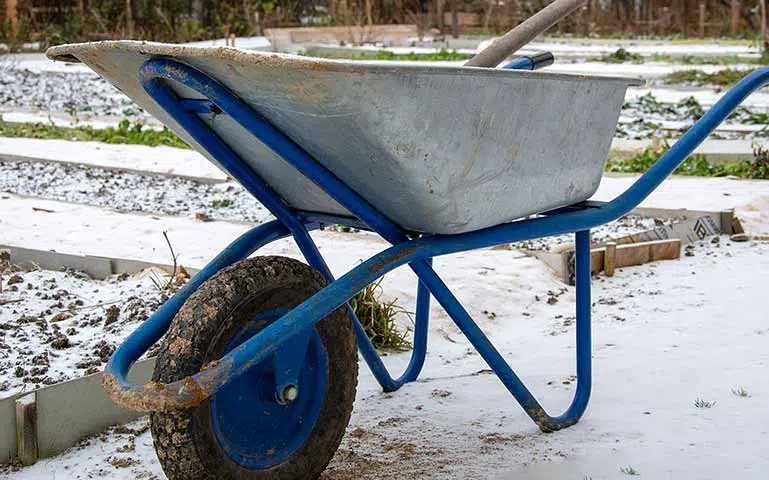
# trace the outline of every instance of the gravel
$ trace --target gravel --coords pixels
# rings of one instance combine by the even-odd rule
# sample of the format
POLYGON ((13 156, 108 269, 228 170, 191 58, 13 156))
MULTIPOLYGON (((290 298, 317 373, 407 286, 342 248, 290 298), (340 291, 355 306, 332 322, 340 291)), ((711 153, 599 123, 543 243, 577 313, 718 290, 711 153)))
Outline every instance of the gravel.
POLYGON ((45 270, 23 271, 5 261, 0 261, 0 391, 1 397, 101 371, 118 344, 165 301, 175 288, 184 283, 186 277, 180 276, 174 285, 162 292, 155 282, 161 284, 162 272, 150 269, 132 276, 125 275, 113 276, 103 280, 94 280, 82 272, 70 270, 61 272, 45 270))
POLYGON ((134 102, 100 77, 93 73, 71 72, 38 72, 15 66, 12 61, 0 57, 0 103, 4 110, 43 111, 54 113, 67 113, 73 116, 114 116, 122 118, 137 119, 146 114, 134 102))
POLYGON ((29 162, 0 161, 0 191, 21 195, 111 208, 121 211, 241 221, 260 223, 271 220, 272 216, 262 205, 235 182, 208 184, 180 178, 122 172, 97 168, 29 162))

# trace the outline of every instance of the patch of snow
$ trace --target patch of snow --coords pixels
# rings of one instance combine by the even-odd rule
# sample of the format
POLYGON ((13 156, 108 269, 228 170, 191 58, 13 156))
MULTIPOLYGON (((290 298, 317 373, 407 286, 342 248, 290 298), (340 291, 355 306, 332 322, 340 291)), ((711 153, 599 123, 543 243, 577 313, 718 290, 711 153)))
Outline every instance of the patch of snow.
MULTIPOLYGON (((115 116, 88 116, 84 117, 74 116, 70 116, 60 113, 46 113, 38 111, 20 111, 16 110, 4 111, 0 106, 0 119, 4 122, 21 124, 26 123, 37 124, 37 123, 62 127, 89 127, 95 129, 117 128, 127 117, 115 116)), ((164 127, 162 123, 153 117, 142 118, 142 128, 146 130, 162 130, 164 127)))
POLYGON ((56 383, 100 371, 118 344, 147 318, 168 296, 168 292, 161 292, 152 281, 153 277, 161 286, 166 280, 166 275, 162 274, 114 277, 106 280, 94 280, 80 272, 61 272, 41 270, 19 271, 0 265, 0 280, 4 283, 0 299, 0 396, 16 393, 23 390, 56 383))
MULTIPOLYGON (((734 45, 713 43, 685 43, 645 41, 593 41, 585 39, 577 39, 566 41, 557 41, 548 39, 535 41, 526 45, 520 52, 531 53, 541 51, 549 51, 556 55, 560 54, 594 56, 612 53, 622 48, 631 53, 649 56, 657 54, 664 55, 687 56, 720 56, 743 55, 749 57, 757 56, 760 52, 758 46, 745 44, 734 45)), ((497 39, 493 38, 482 41, 478 46, 475 52, 481 52, 497 39)))
POLYGON ((67 164, 14 161, 0 161, 0 190, 24 196, 106 207, 121 211, 192 217, 201 216, 205 218, 253 222, 258 224, 273 219, 272 215, 238 183, 233 182, 219 183, 201 182, 183 178, 141 174, 67 164))
MULTIPOLYGON (((234 44, 236 48, 254 50, 272 50, 272 45, 270 41, 267 37, 259 36, 255 36, 251 37, 236 37, 234 44)), ((188 42, 184 45, 199 47, 217 47, 228 46, 230 42, 230 38, 220 38, 216 39, 190 42, 188 42)))

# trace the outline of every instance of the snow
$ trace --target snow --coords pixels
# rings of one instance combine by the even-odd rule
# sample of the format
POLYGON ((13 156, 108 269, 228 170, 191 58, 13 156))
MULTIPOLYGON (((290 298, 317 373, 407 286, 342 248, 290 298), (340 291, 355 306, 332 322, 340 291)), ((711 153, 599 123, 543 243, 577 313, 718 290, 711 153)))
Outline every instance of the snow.
POLYGON ((76 166, 66 163, 46 163, 19 161, 0 161, 0 190, 25 196, 100 206, 122 211, 194 217, 203 215, 207 218, 261 223, 274 217, 236 182, 212 183, 208 179, 204 182, 183 178, 115 171, 87 166, 76 166))
POLYGON ((648 62, 641 64, 626 63, 618 64, 598 62, 570 63, 557 63, 539 70, 543 72, 560 73, 579 75, 614 76, 647 79, 657 79, 677 71, 694 70, 699 70, 709 74, 727 69, 740 70, 749 70, 755 68, 755 65, 742 64, 720 65, 687 65, 656 62, 648 62))
POLYGON ((91 69, 84 65, 79 63, 59 62, 52 61, 46 57, 44 53, 13 53, 0 56, 0 72, 4 69, 13 68, 19 70, 24 70, 35 73, 76 73, 96 75, 91 69))
MULTIPOLYGON (((252 37, 236 37, 234 44, 237 48, 255 50, 272 50, 272 46, 270 41, 267 37, 259 36, 252 37)), ((199 41, 185 43, 185 45, 199 47, 205 47, 214 46, 219 47, 228 45, 230 40, 227 38, 218 38, 218 39, 199 41)))
MULTIPOLYGON (((89 127, 95 129, 118 128, 120 124, 126 117, 116 116, 87 116, 83 117, 75 116, 69 116, 62 113, 35 111, 24 111, 12 110, 0 112, 0 118, 3 122, 20 124, 27 123, 39 123, 49 125, 64 127, 89 127)), ((142 128, 146 130, 163 130, 163 125, 153 117, 142 118, 143 123, 142 128)))
MULTIPOLYGON (((555 55, 560 54, 594 56, 613 53, 622 47, 630 53, 648 56, 656 54, 682 56, 729 56, 734 55, 755 56, 760 53, 758 46, 753 44, 702 43, 684 42, 679 43, 673 42, 647 41, 605 41, 590 39, 565 39, 561 42, 554 39, 541 39, 528 44, 521 52, 551 51, 555 55)), ((484 50, 495 38, 479 42, 476 52, 484 50)))
POLYGON ((138 171, 223 182, 228 176, 196 151, 163 146, 153 147, 138 145, 108 144, 97 142, 77 142, 65 140, 46 140, 22 138, 10 138, 0 137, 0 157, 64 163, 76 165, 89 165, 128 171, 138 171))
MULTIPOLYGON (((698 177, 674 176, 666 180, 640 204, 640 207, 676 209, 683 208, 702 211, 718 211, 734 208, 737 216, 741 219, 746 230, 754 234, 769 234, 769 210, 761 207, 769 206, 769 182, 762 180, 748 180, 725 177, 698 177)), ((625 191, 639 177, 638 175, 606 174, 603 179, 596 194, 591 198, 594 200, 609 201, 625 191)))
POLYGON ((106 280, 94 280, 79 272, 31 271, 3 272, 0 267, 0 278, 5 283, 0 298, 0 359, 0 397, 27 389, 57 383, 101 370, 117 345, 134 330, 169 296, 157 288, 152 279, 162 284, 166 277, 162 272, 144 272, 131 278, 114 277, 106 280))
MULTIPOLYGON (((362 366, 354 412, 343 445, 323 478, 402 478, 406 470, 412 478, 569 478, 624 479, 621 469, 631 467, 645 478, 720 478, 763 479, 769 460, 764 453, 769 426, 764 400, 769 393, 764 377, 769 359, 769 334, 761 306, 764 272, 769 270, 769 245, 765 243, 734 244, 722 239, 718 247, 707 242, 695 248, 695 256, 618 271, 617 276, 594 281, 594 393, 587 413, 578 425, 550 435, 539 432, 438 307, 433 307, 430 350, 421 380, 389 395, 381 392, 369 372, 362 366), (697 398, 716 403, 712 408, 695 408, 697 398), (731 391, 744 387, 749 397, 739 397, 731 391)), ((485 251, 459 255, 439 262, 438 269, 503 354, 553 414, 564 408, 574 391, 573 342, 574 291, 570 287, 553 306, 544 301, 547 291, 562 287, 540 263, 508 251, 485 251), (496 312, 494 319, 482 314, 483 310, 496 312)), ((9 475, 8 479, 109 477, 122 478, 163 477, 151 446, 151 437, 145 431, 132 442, 125 433, 111 433, 86 442, 65 454, 9 475), (129 457, 136 463, 120 469, 115 458, 129 457)), ((405 367, 409 354, 390 354, 383 360, 394 373, 405 367)), ((388 294, 409 299, 402 277, 386 286, 388 294)), ((130 426, 146 429, 145 419, 130 426)))
MULTIPOLYGON (((765 149, 769 147, 769 138, 756 138, 751 140, 733 139, 729 140, 715 139, 710 139, 706 140, 695 149, 694 153, 707 155, 711 157, 721 156, 730 157, 753 157, 753 152, 754 146, 760 146, 765 149)), ((641 151, 651 146, 652 142, 649 140, 634 140, 622 138, 615 138, 612 143, 612 149, 619 151, 641 151)), ((673 139, 668 142, 672 147, 677 141, 677 139, 673 139)))
MULTIPOLYGON (((674 88, 664 87, 642 88, 632 87, 628 89, 625 100, 630 101, 635 100, 642 96, 650 94, 655 97, 658 101, 666 103, 677 103, 689 97, 693 97, 704 107, 709 107, 715 104, 725 93, 727 89, 721 88, 716 89, 703 87, 691 88, 674 88)), ((742 105, 748 107, 758 107, 769 108, 769 92, 758 91, 749 96, 742 105)))

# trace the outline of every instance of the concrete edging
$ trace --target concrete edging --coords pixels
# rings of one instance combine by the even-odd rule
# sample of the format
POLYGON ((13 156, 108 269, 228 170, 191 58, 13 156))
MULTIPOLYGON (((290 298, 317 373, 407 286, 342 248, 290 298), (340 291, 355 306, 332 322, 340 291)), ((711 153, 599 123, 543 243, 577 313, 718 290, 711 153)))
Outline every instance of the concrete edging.
MULTIPOLYGON (((0 400, 0 463, 6 463, 18 455, 18 442, 28 440, 31 434, 37 446, 37 457, 44 458, 56 455, 75 445, 84 438, 101 432, 110 426, 125 423, 145 415, 122 408, 112 402, 101 385, 101 372, 30 391, 15 393, 0 400), (33 428, 25 427, 23 438, 17 438, 17 405, 19 398, 34 395, 35 420, 33 428)), ((0 245, 0 250, 6 250, 10 252, 12 262, 21 266, 58 270, 72 268, 83 271, 97 279, 102 279, 110 275, 126 273, 133 274, 150 267, 156 267, 171 272, 172 266, 126 259, 70 254, 4 245, 0 245)), ((154 364, 154 358, 137 362, 130 371, 129 380, 135 383, 145 383, 150 379, 154 364)), ((198 269, 187 269, 193 276, 198 269)), ((30 463, 26 457, 24 463, 30 463)))

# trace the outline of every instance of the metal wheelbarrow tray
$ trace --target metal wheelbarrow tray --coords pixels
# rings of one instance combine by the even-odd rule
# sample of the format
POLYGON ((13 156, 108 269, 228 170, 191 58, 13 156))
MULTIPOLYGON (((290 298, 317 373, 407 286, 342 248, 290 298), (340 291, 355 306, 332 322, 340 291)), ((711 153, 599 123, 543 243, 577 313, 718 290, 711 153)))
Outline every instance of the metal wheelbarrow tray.
POLYGON ((229 245, 134 332, 112 355, 102 380, 113 401, 136 410, 153 412, 151 424, 158 458, 170 480, 206 478, 317 478, 338 448, 352 409, 357 375, 356 347, 385 391, 393 391, 417 378, 425 361, 431 296, 436 299, 539 428, 548 433, 575 424, 587 408, 591 388, 590 277, 590 229, 627 214, 657 187, 751 93, 769 82, 769 67, 750 73, 726 94, 629 189, 608 203, 585 201, 597 188, 628 80, 590 78, 468 68, 438 68, 362 65, 242 52, 234 49, 207 49, 132 42, 107 42, 55 47, 47 51, 50 58, 85 62, 234 177, 278 219, 254 228, 229 245), (561 416, 548 415, 432 267, 432 257, 573 231, 575 235, 577 385, 573 400, 561 416), (377 278, 406 264, 419 276, 412 357, 405 372, 396 379, 389 374, 347 301, 377 278), (393 245, 335 280, 309 233, 326 223, 342 223, 376 232, 393 245), (132 363, 163 338, 152 382, 132 386, 126 379, 132 363), (269 242, 290 236, 295 240, 308 264, 281 257, 248 257, 269 242))
MULTIPOLYGON (((411 66, 388 66, 318 60, 225 48, 199 48, 135 42, 114 42, 70 47, 66 51, 84 62, 218 164, 217 158, 199 145, 153 101, 140 84, 139 71, 146 60, 154 56, 168 56, 210 74, 403 229, 445 234, 475 230, 588 199, 598 187, 629 80, 569 76, 505 70, 411 66)), ((292 206, 300 210, 349 215, 348 211, 229 118, 203 113, 199 116, 292 206)), ((173 89, 188 98, 203 98, 175 84, 173 89)))

